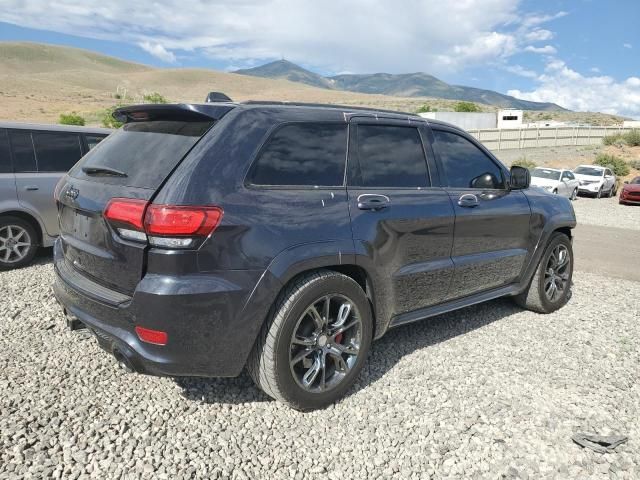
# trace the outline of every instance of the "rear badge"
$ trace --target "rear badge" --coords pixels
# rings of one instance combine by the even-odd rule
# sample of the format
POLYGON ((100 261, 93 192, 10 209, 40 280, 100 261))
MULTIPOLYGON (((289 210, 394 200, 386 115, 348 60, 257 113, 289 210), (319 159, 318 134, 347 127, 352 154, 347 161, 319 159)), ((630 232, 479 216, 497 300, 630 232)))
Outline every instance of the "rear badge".
POLYGON ((73 186, 70 186, 65 193, 65 196, 70 198, 72 199, 76 199, 79 195, 79 190, 74 188, 73 186))

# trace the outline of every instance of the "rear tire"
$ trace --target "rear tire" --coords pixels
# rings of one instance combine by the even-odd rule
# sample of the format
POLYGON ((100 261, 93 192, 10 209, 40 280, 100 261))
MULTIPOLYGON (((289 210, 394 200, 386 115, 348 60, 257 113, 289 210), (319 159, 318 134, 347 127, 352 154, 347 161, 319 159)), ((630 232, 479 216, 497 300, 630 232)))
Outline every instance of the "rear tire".
POLYGON ((575 188, 572 193, 570 200, 575 201, 577 199, 578 193, 578 188, 575 188))
POLYGON ((566 304, 571 294, 571 290, 573 267, 573 256, 571 240, 564 233, 556 232, 553 233, 537 267, 536 272, 525 290, 514 298, 515 302, 523 308, 540 313, 550 313, 557 310, 566 304))
POLYGON ((342 397, 353 384, 366 360, 372 340, 373 322, 370 304, 362 288, 351 278, 336 272, 322 270, 304 275, 289 285, 280 295, 270 312, 248 361, 247 368, 257 386, 271 397, 284 403, 297 410, 307 411, 326 407, 342 397))
POLYGON ((24 267, 32 261, 38 249, 38 237, 35 229, 31 223, 18 217, 8 216, 0 217, 0 270, 6 270, 24 267))

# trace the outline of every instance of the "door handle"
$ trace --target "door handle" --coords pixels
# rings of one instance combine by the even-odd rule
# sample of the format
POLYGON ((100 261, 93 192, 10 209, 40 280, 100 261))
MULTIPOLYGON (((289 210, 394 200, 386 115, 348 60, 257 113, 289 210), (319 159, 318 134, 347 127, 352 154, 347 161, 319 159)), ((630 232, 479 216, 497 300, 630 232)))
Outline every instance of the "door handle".
POLYGON ((458 205, 462 207, 471 208, 475 207, 479 205, 479 202, 477 196, 473 194, 463 194, 458 200, 458 205))
POLYGON ((39 190, 39 187, 35 185, 29 185, 24 187, 24 189, 27 191, 35 191, 39 190))
POLYGON ((359 209, 364 210, 370 210, 377 211, 386 208, 390 205, 390 198, 384 195, 372 194, 363 194, 358 197, 357 201, 358 201, 357 205, 359 209))

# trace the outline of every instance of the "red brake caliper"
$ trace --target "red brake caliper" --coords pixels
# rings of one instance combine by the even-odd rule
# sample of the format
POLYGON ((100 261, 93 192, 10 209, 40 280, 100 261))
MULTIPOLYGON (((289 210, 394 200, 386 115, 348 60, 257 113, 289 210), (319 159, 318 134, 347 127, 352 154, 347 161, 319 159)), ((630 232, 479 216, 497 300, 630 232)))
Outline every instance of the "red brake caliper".
POLYGON ((343 337, 343 333, 339 333, 335 338, 335 343, 336 343, 340 344, 343 337))

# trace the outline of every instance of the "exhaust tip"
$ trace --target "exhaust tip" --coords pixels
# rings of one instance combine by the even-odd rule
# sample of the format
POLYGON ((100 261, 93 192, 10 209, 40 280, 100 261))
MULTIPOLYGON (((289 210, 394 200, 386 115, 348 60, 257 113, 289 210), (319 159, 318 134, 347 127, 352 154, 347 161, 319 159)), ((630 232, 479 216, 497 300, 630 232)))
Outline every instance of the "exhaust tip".
POLYGON ((136 371, 130 359, 119 350, 114 348, 113 354, 119 366, 125 370, 130 373, 134 373, 136 371))

